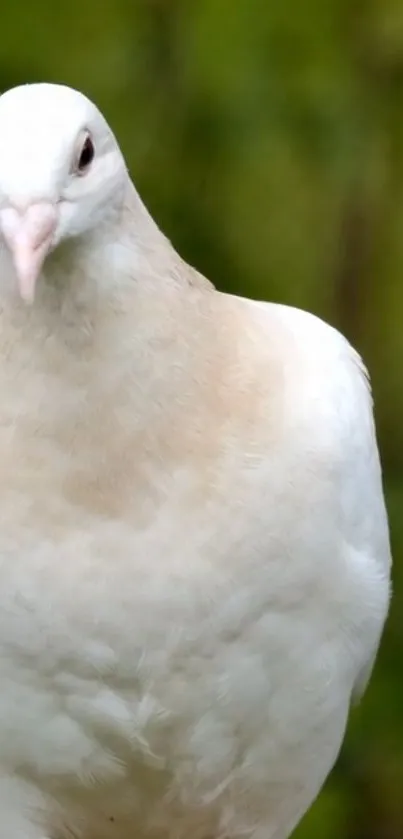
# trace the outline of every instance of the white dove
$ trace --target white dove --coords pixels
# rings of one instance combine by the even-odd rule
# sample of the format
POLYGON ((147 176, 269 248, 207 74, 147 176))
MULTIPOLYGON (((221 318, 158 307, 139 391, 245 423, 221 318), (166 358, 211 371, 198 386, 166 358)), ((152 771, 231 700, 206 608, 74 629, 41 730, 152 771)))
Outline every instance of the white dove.
POLYGON ((85 96, 63 85, 35 84, 12 89, 0 97, 0 680, 0 792, 1 836, 5 839, 143 839, 286 839, 315 798, 338 755, 352 699, 364 689, 375 659, 389 604, 390 549, 370 391, 363 362, 341 334, 306 311, 224 295, 180 258, 149 215, 132 184, 116 140, 100 112, 85 96))

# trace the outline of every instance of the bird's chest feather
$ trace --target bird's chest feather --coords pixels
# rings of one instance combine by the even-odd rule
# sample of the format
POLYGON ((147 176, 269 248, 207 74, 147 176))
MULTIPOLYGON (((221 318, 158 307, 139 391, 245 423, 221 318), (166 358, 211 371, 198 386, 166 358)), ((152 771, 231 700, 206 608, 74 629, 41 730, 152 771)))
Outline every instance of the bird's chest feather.
MULTIPOLYGON (((156 467, 153 460, 137 462, 132 450, 124 447, 124 416, 119 436, 108 414, 74 433, 56 434, 48 417, 46 431, 38 416, 38 432, 35 439, 35 421, 22 415, 18 423, 15 417, 0 416, 0 455, 3 473, 0 504, 0 746, 2 766, 13 772, 21 769, 60 801, 66 795, 66 811, 76 808, 80 820, 80 794, 85 789, 85 811, 92 795, 97 838, 113 836, 115 811, 120 819, 144 816, 156 832, 177 808, 212 815, 228 789, 231 798, 247 787, 256 787, 255 810, 278 806, 266 801, 271 772, 274 789, 307 797, 324 776, 340 745, 353 683, 365 652, 356 640, 366 619, 356 612, 367 583, 367 572, 343 575, 343 536, 334 528, 332 504, 306 494, 292 458, 278 470, 276 453, 263 457, 259 447, 238 456, 242 444, 197 449, 193 454, 182 436, 187 464, 165 451, 169 468, 156 467), (325 550, 316 526, 318 515, 330 528, 325 550)), ((196 826, 184 823, 184 834, 196 826)))
MULTIPOLYGON (((51 754, 42 753, 44 766, 61 772, 71 759, 68 748, 54 749, 54 742, 70 744, 77 767, 93 766, 93 759, 101 760, 95 771, 101 774, 103 759, 110 770, 115 761, 106 756, 128 748, 143 754, 158 752, 160 732, 189 724, 220 697, 224 707, 234 704, 234 722, 246 714, 256 719, 256 714, 281 686, 285 667, 291 672, 302 655, 312 658, 314 645, 329 628, 329 649, 338 645, 336 634, 332 636, 331 602, 320 602, 326 591, 325 576, 314 570, 314 560, 299 561, 297 553, 306 550, 300 538, 310 539, 305 519, 295 520, 293 533, 285 540, 281 516, 259 510, 257 497, 248 495, 247 486, 234 493, 232 503, 217 494, 189 504, 194 482, 184 473, 166 478, 157 505, 149 496, 146 508, 120 518, 69 501, 62 490, 72 473, 67 467, 53 477, 32 469, 13 477, 1 493, 0 560, 0 628, 2 697, 9 733, 0 732, 14 757, 39 766, 41 759, 38 743, 49 743, 51 754), (292 567, 284 567, 284 556, 291 553, 292 567), (255 680, 255 690, 250 693, 245 685, 255 680), (27 745, 32 739, 32 755, 27 745)), ((326 640, 319 644, 317 663, 313 660, 306 687, 319 678, 326 682, 326 640)), ((320 549, 313 542, 309 547, 312 555, 320 549)), ((0 742, 2 755, 7 753, 6 743, 0 742)))
MULTIPOLYGON (((323 609, 316 609, 310 580, 302 576, 294 588, 265 570, 259 539, 249 555, 231 542, 231 554, 224 550, 231 540, 221 531, 205 532, 207 549, 202 547, 202 527, 193 521, 183 533, 173 509, 158 537, 112 522, 97 523, 90 518, 69 529, 61 527, 47 538, 28 526, 22 545, 0 536, 0 752, 3 769, 13 772, 21 770, 55 800, 74 825, 88 822, 97 839, 115 836, 125 823, 141 825, 146 835, 162 835, 164 823, 176 824, 176 834, 213 835, 224 804, 230 815, 232 799, 254 784, 253 814, 275 811, 291 794, 304 801, 316 787, 338 750, 348 706, 351 670, 331 620, 326 624, 323 609), (264 800, 272 788, 274 797, 269 806, 264 800), (279 600, 278 584, 287 589, 279 600), (327 687, 337 679, 337 690, 327 687)), ((244 817, 246 830, 251 827, 246 808, 244 817)))

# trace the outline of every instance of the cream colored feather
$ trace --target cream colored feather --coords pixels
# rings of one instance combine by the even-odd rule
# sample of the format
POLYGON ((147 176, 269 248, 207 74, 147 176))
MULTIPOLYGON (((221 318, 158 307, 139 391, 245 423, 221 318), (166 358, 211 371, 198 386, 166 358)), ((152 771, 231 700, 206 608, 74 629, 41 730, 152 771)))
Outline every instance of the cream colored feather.
POLYGON ((0 97, 0 228, 5 239, 0 255, 0 789, 1 835, 8 839, 141 839, 286 839, 318 793, 340 750, 352 697, 364 688, 375 657, 388 607, 390 563, 388 532, 368 381, 359 357, 339 333, 305 311, 223 295, 180 259, 149 216, 130 181, 116 141, 97 109, 81 94, 60 86, 36 85, 14 89, 0 97), (81 167, 83 145, 94 150, 93 161, 81 167))

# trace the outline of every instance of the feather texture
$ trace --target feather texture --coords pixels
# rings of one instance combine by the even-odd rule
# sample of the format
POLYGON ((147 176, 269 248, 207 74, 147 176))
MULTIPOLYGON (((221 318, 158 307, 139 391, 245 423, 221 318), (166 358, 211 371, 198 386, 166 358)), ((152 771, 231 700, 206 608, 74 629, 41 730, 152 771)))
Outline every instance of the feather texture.
POLYGON ((58 207, 59 221, 30 306, 19 299, 12 255, 5 244, 0 253, 0 683, 0 806, 6 839, 125 839, 130 836, 173 839, 286 839, 317 795, 340 750, 352 698, 362 690, 372 668, 388 609, 390 566, 389 540, 368 378, 359 356, 338 332, 305 311, 223 295, 179 257, 148 214, 129 179, 118 146, 102 117, 81 94, 51 85, 34 85, 8 92, 0 100, 0 208, 41 200, 58 207), (94 171, 74 182, 70 165, 83 124, 95 138, 94 171))

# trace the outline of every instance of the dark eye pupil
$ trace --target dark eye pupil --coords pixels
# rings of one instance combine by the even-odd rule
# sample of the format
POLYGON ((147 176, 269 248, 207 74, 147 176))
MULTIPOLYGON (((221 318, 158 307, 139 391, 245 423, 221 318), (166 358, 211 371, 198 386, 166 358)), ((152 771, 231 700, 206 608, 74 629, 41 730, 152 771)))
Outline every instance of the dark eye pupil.
POLYGON ((91 163, 94 157, 94 146, 90 137, 87 137, 83 146, 80 156, 78 165, 78 169, 81 171, 85 170, 91 163))

